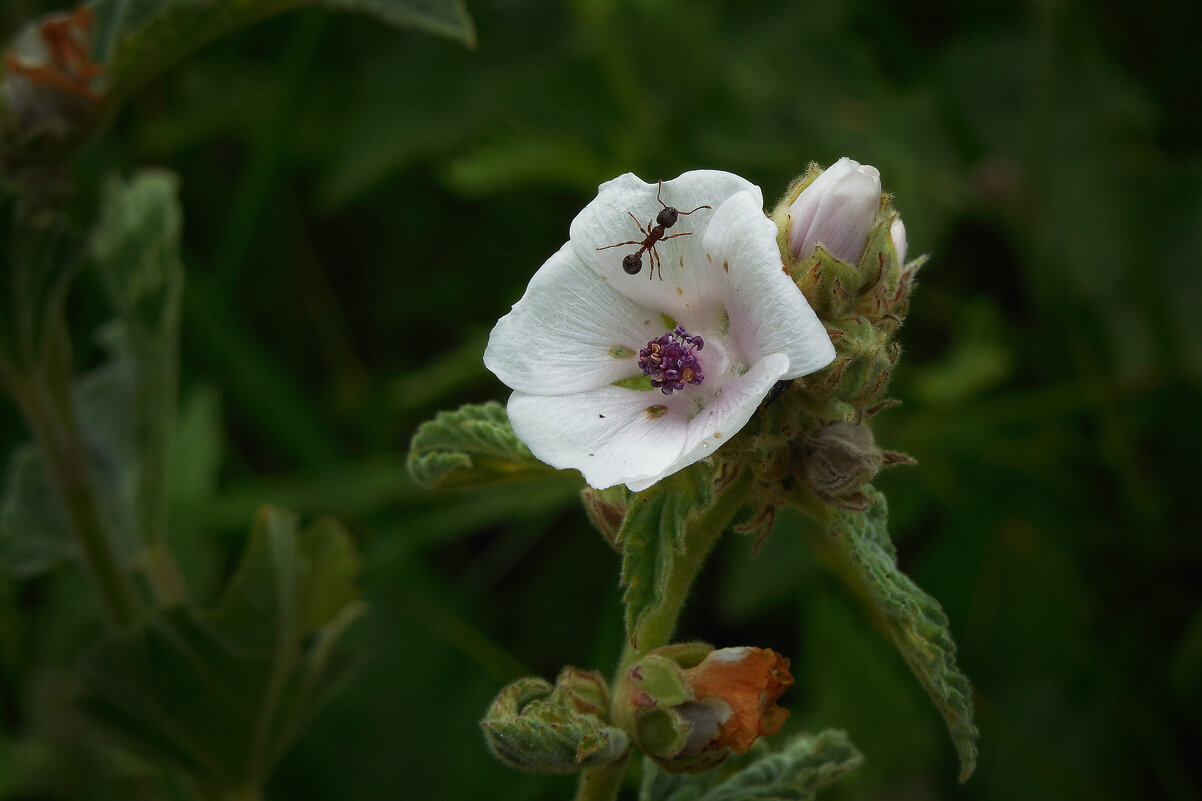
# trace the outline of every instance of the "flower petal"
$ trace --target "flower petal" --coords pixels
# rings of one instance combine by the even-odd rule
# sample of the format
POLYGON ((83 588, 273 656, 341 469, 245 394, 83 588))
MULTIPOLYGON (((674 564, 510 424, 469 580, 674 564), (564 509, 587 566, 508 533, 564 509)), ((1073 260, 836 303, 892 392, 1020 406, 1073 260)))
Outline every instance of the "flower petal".
POLYGON ((844 156, 817 177, 796 199, 789 209, 789 240, 793 255, 798 259, 808 258, 816 245, 821 245, 836 259, 854 265, 859 261, 864 251, 868 234, 881 200, 880 172, 870 165, 863 165, 844 156))
POLYGON ((660 479, 710 455, 729 440, 750 419, 768 391, 782 376, 789 367, 789 358, 782 354, 770 354, 759 361, 746 374, 728 381, 709 398, 705 406, 688 420, 687 429, 684 435, 680 455, 657 475, 626 481, 628 488, 637 492, 647 488, 660 479))
POLYGON ((907 237, 905 227, 902 218, 898 217, 893 220, 890 229, 890 235, 896 251, 897 255, 898 264, 904 268, 907 251, 907 237))
POLYGON ((571 223, 571 241, 579 257, 623 294, 649 308, 680 319, 689 307, 696 307, 715 294, 715 277, 711 271, 702 269, 703 249, 701 241, 711 216, 730 196, 743 191, 751 191, 762 207, 762 197, 759 188, 739 176, 720 171, 700 170, 685 173, 675 179, 659 183, 647 183, 629 173, 601 185, 596 198, 571 223), (685 212, 706 204, 712 206, 678 218, 677 224, 663 232, 666 238, 654 244, 658 265, 653 278, 650 274, 652 253, 642 254, 642 271, 635 275, 626 274, 622 266, 623 258, 639 250, 639 244, 611 247, 617 243, 643 241, 655 225, 655 219, 666 204, 685 212))
POLYGON ((742 194, 730 198, 714 216, 704 238, 706 255, 712 257, 714 271, 723 274, 728 282, 723 296, 730 321, 729 343, 733 358, 751 364, 773 353, 784 353, 790 361, 782 378, 795 378, 825 367, 835 357, 835 349, 824 327, 802 293, 784 271, 776 240, 777 226, 767 218, 751 196, 742 194))
POLYGON ((567 395, 539 396, 515 391, 509 401, 507 411, 515 433, 538 459, 558 469, 578 468, 591 487, 602 489, 624 482, 646 480, 648 486, 666 475, 666 470, 681 452, 688 427, 684 404, 680 396, 667 397, 659 393, 608 386, 600 389, 567 395))
POLYGON ((518 391, 536 394, 567 394, 604 386, 621 379, 642 374, 637 365, 638 351, 651 339, 662 334, 666 324, 658 314, 652 314, 618 293, 576 257, 570 244, 566 244, 537 271, 523 296, 493 329, 484 356, 485 365, 507 385, 518 391))
POLYGON ((714 650, 699 665, 683 671, 689 688, 698 699, 721 699, 732 713, 721 724, 719 737, 709 744, 710 748, 728 747, 736 753, 747 753, 758 737, 776 734, 790 713, 775 703, 794 680, 789 671, 790 661, 770 649, 737 647, 714 650))

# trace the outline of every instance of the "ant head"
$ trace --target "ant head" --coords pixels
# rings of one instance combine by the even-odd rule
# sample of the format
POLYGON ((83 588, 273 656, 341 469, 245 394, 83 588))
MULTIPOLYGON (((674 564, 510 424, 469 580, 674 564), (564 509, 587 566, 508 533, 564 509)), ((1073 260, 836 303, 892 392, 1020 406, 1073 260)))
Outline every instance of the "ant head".
POLYGON ((639 253, 631 253, 624 257, 622 263, 623 268, 626 273, 632 275, 638 274, 641 270, 641 259, 639 253))
POLYGON ((679 214, 678 210, 674 207, 669 206, 665 206, 658 214, 656 219, 657 223, 667 228, 674 226, 677 221, 679 214))

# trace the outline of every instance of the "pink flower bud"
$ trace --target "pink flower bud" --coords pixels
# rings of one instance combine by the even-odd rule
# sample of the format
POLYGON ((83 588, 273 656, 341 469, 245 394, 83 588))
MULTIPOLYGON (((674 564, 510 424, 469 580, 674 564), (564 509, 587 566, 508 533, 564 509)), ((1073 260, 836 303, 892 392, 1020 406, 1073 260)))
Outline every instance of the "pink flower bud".
POLYGON ((789 208, 789 242, 793 257, 798 260, 808 258, 819 244, 839 261, 856 265, 863 254, 881 199, 880 173, 877 169, 843 157, 817 177, 798 197, 789 208))
POLYGON ((890 236, 894 245, 897 256, 898 265, 904 267, 907 250, 907 242, 905 226, 900 217, 893 221, 890 228, 890 236))

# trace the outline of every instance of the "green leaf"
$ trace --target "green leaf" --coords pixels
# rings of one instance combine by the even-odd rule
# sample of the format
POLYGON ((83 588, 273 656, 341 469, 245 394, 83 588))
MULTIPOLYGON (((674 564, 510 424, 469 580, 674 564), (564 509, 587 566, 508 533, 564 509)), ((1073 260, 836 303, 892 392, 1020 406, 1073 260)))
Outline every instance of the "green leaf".
POLYGON ((80 420, 84 431, 115 427, 125 420, 131 429, 132 451, 128 460, 136 465, 137 475, 133 497, 137 530, 146 542, 162 541, 167 528, 167 481, 176 411, 180 304, 184 275, 179 253, 182 212, 178 199, 178 182, 174 174, 159 170, 143 170, 127 182, 112 180, 106 187, 100 216, 93 234, 91 248, 94 262, 117 314, 118 338, 128 351, 133 371, 133 392, 129 403, 94 421, 80 420))
POLYGON ((135 630, 108 635, 84 670, 86 707, 138 750, 182 767, 204 787, 260 789, 274 765, 312 717, 349 675, 351 661, 333 650, 337 639, 363 610, 353 580, 359 564, 348 535, 335 523, 324 519, 299 532, 294 515, 264 507, 256 519, 247 549, 216 610, 206 612, 183 607, 155 613, 135 630))
POLYGON ((649 758, 644 760, 644 775, 639 797, 640 801, 748 801, 755 798, 764 801, 811 801, 826 787, 862 764, 863 757, 842 731, 826 730, 817 735, 800 734, 790 738, 780 752, 772 753, 761 740, 747 755, 729 760, 717 769, 698 774, 669 774, 664 772, 649 758))
POLYGON ((409 471, 416 481, 431 488, 446 489, 474 486, 548 475, 553 469, 538 461, 513 433, 504 408, 499 403, 491 402, 481 405, 466 405, 456 411, 439 413, 434 420, 420 425, 411 442, 408 463, 409 471))
POLYGON ((92 253, 109 295, 123 318, 132 329, 146 336, 160 334, 177 323, 183 271, 179 255, 179 241, 182 213, 178 199, 178 180, 171 172, 147 168, 127 182, 112 178, 106 185, 99 218, 92 238, 92 253))
POLYGON ((972 690, 967 678, 960 672, 955 659, 956 648, 949 631, 949 622, 939 603, 898 569, 896 552, 887 531, 888 511, 884 495, 869 486, 865 491, 876 504, 863 512, 840 510, 829 531, 854 571, 855 580, 861 585, 903 657, 945 720, 960 761, 960 781, 966 780, 975 769, 978 731, 973 723, 972 690))
MULTIPOLYGON (((652 630, 667 608, 681 604, 687 587, 676 587, 680 572, 674 568, 686 558, 690 516, 708 507, 710 500, 710 473, 702 468, 692 468, 676 473, 632 497, 624 520, 616 538, 623 555, 621 583, 625 590, 623 597, 627 633, 633 648, 644 650, 653 637, 659 646, 669 634, 652 630)), ((703 558, 704 554, 693 553, 691 559, 703 558)))
POLYGON ((174 437, 176 447, 172 449, 170 475, 170 498, 172 505, 197 507, 211 502, 217 491, 219 474, 224 454, 224 431, 222 426, 220 393, 213 386, 203 386, 190 393, 182 405, 174 437))
POLYGON ((333 8, 367 13, 386 23, 401 27, 411 27, 454 38, 474 47, 475 34, 462 0, 95 0, 92 4, 96 19, 96 57, 105 64, 112 96, 119 100, 172 65, 211 41, 284 11, 318 4, 333 8))
POLYGON ((330 7, 362 12, 374 16, 384 22, 402 28, 414 28, 456 39, 474 49, 476 42, 476 34, 463 0, 323 0, 324 4, 330 7))

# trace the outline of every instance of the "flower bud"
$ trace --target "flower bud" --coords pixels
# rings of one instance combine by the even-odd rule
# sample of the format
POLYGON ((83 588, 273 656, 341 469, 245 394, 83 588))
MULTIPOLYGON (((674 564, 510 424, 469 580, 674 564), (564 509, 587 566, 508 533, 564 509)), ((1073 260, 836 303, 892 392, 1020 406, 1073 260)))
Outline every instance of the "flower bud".
POLYGON ((907 252, 907 243, 906 232, 904 224, 900 217, 896 217, 893 221, 890 227, 890 236, 893 243, 896 255, 897 264, 903 268, 905 264, 905 259, 907 252))
POLYGON ((798 196, 789 207, 788 238, 790 250, 794 260, 803 260, 812 255, 816 246, 821 246, 838 260, 851 265, 858 264, 862 256, 881 201, 881 184, 879 171, 872 166, 860 164, 844 156, 813 180, 798 196))
POLYGON ((56 13, 45 16, 27 26, 4 52, 4 73, 0 88, 0 113, 4 127, 5 149, 19 155, 15 161, 30 163, 54 160, 87 137, 104 96, 103 66, 91 59, 93 15, 92 7, 84 6, 71 13, 56 13))
POLYGON ((561 671, 555 686, 540 678, 528 677, 510 684, 497 696, 481 724, 489 748, 497 758, 513 767, 541 773, 563 773, 600 765, 623 758, 629 748, 626 732, 605 723, 609 692, 600 674, 569 667, 561 671))
POLYGON ((758 737, 776 733, 788 716, 788 711, 776 705, 776 701, 792 682, 788 660, 768 649, 738 647, 715 650, 701 642, 666 646, 649 653, 629 668, 615 691, 614 720, 631 734, 634 742, 669 773, 699 772, 716 766, 732 753, 746 753, 758 737))
POLYGON ((863 423, 841 421, 820 428, 805 439, 799 466, 799 480, 813 491, 824 502, 840 508, 860 510, 870 507, 873 502, 862 490, 883 467, 895 464, 915 464, 912 458, 900 453, 882 451, 876 444, 871 428, 863 423))

